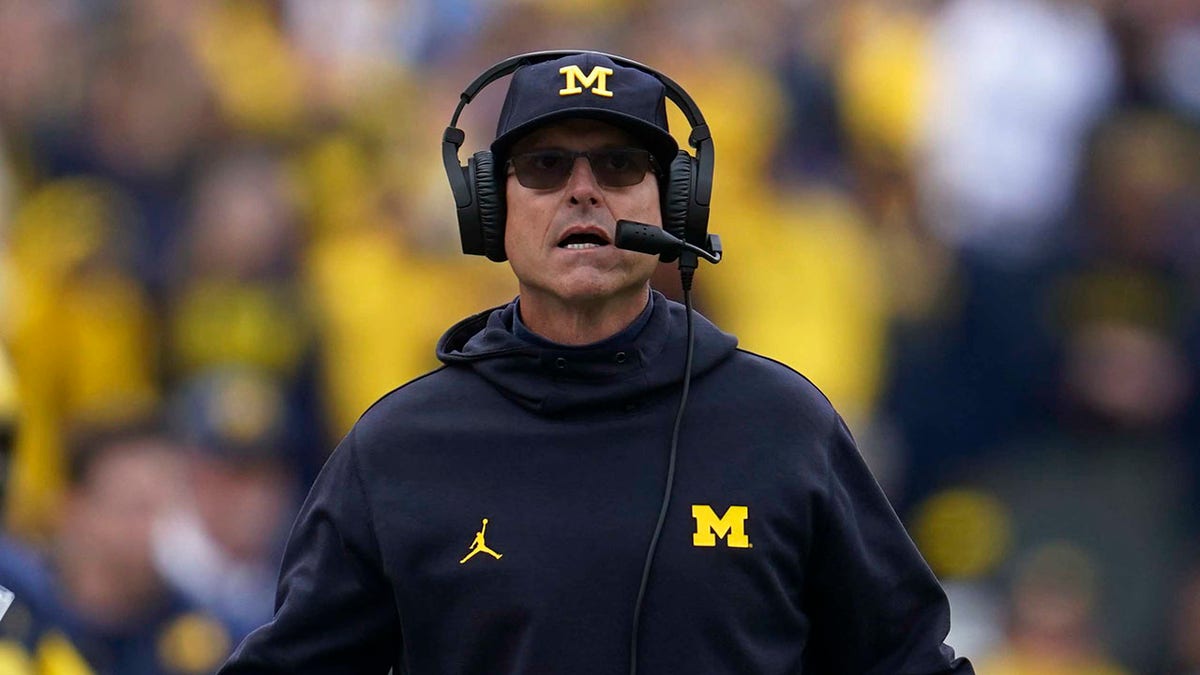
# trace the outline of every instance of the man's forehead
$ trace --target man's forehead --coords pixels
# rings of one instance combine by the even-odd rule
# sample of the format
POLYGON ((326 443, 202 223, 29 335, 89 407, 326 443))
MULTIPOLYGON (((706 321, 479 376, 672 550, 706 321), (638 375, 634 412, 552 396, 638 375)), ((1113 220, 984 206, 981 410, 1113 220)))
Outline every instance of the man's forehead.
POLYGON ((515 143, 512 151, 519 152, 533 148, 551 146, 586 145, 590 146, 601 145, 616 145, 638 147, 642 145, 633 135, 623 129, 603 121, 583 118, 574 118, 550 123, 534 130, 515 143))

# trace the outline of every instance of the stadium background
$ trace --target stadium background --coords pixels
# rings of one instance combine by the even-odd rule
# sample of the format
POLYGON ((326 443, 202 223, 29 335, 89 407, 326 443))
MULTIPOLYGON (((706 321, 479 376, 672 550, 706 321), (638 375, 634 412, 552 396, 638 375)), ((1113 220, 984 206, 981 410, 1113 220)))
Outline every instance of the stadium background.
MULTIPOLYGON (((156 573, 188 586, 190 552, 222 548, 245 569, 272 570, 297 500, 334 443, 377 396, 436 365, 432 344, 451 322, 516 294, 507 268, 460 255, 438 142, 462 87, 491 63, 518 52, 577 47, 617 52, 666 72, 693 95, 711 123, 718 158, 711 230, 721 233, 728 258, 697 276, 698 306, 749 347, 807 373, 847 417, 881 482, 953 599, 953 644, 990 673, 1200 673, 1200 150, 1200 4, 1190 0, 806 0, 686 1, 290 0, 6 0, 0 3, 0 332, 12 370, 0 388, 0 405, 19 430, 9 475, 5 530, 67 575, 79 512, 72 453, 157 419, 170 437, 106 472, 118 494, 91 498, 91 546, 143 551, 156 573)), ((269 610, 271 584, 261 574, 227 601, 203 583, 182 589, 251 623, 269 610)), ((485 91, 464 116, 470 149, 486 147, 503 93, 499 84, 485 91)), ((115 557, 97 595, 132 573, 115 557)), ((192 578, 221 578, 220 555, 192 578)), ((657 285, 675 293, 668 269, 657 285)))

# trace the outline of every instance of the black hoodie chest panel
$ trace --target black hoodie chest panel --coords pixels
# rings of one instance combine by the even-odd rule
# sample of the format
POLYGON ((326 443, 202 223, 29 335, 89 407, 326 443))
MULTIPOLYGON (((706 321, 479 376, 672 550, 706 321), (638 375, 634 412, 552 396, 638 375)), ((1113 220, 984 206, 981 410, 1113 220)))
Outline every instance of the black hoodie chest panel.
MULTIPOLYGON (((597 669, 577 672, 618 672, 613 648, 627 643, 642 564, 658 512, 665 476, 670 428, 679 394, 666 391, 643 399, 638 411, 547 418, 524 409, 468 373, 442 372, 445 377, 464 380, 451 388, 473 403, 463 419, 432 417, 415 426, 402 424, 403 415, 388 416, 391 428, 373 439, 367 475, 395 477, 382 489, 371 491, 382 555, 396 582, 396 601, 409 643, 434 645, 431 654, 456 654, 451 661, 464 672, 487 672, 476 659, 495 654, 499 645, 511 645, 514 672, 540 672, 532 664, 561 662, 568 644, 572 654, 591 653, 597 669), (445 643, 468 625, 476 636, 460 646, 445 643), (488 520, 483 539, 488 550, 472 553, 484 517, 488 520)), ((816 469, 804 465, 804 454, 779 444, 780 427, 755 421, 774 412, 740 396, 725 397, 720 377, 696 384, 681 438, 676 488, 645 605, 644 623, 648 644, 646 656, 675 664, 721 652, 733 663, 753 663, 752 654, 768 642, 802 644, 807 627, 801 609, 802 561, 807 545, 808 499, 816 469), (719 532, 730 507, 746 507, 747 517, 726 519, 731 529, 719 532), (712 546, 695 546, 696 533, 712 534, 712 546), (749 546, 735 547, 739 526, 749 546)), ((797 437, 816 437, 809 418, 793 415, 797 437)))

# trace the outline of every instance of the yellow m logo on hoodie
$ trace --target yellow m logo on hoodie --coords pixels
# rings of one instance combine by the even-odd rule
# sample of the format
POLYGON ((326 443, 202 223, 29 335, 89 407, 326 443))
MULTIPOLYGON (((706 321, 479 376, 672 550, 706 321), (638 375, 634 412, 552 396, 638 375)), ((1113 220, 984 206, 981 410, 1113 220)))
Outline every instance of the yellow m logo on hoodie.
POLYGON ((696 522, 696 531, 693 536, 693 545, 697 547, 715 547, 717 538, 723 538, 728 547, 739 548, 750 548, 751 544, 745 532, 745 525, 748 514, 748 506, 730 505, 723 516, 718 517, 710 505, 692 505, 692 515, 696 522))

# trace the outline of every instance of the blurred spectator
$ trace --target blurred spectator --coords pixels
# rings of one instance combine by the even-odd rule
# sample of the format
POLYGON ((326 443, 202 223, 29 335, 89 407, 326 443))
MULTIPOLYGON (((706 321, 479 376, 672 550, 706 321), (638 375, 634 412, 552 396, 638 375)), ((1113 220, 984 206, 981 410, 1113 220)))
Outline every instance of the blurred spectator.
POLYGON ((77 0, 46 0, 42 2, 6 2, 0 5, 0 44, 5 45, 5 58, 0 61, 0 132, 16 173, 23 182, 40 178, 41 158, 33 136, 66 116, 74 115, 81 104, 86 60, 85 49, 90 43, 83 33, 83 16, 77 0))
POLYGON ((165 361, 168 380, 179 383, 212 368, 241 367, 265 370, 282 383, 296 442, 287 446, 288 457, 311 479, 323 460, 325 431, 315 392, 316 349, 313 312, 297 276, 302 239, 296 207, 297 195, 278 151, 261 144, 223 146, 199 166, 189 206, 188 226, 175 258, 166 307, 165 361))
POLYGON ((1115 98, 1117 82, 1116 50, 1097 11, 1089 0, 949 0, 936 18, 932 48, 931 97, 926 111, 921 186, 923 200, 940 235, 955 244, 1019 262, 1041 254, 1056 241, 1059 228, 1071 204, 1085 134, 1115 98))
POLYGON ((49 182, 28 196, 16 217, 7 250, 0 251, 10 297, 0 322, 11 346, 24 416, 14 459, 9 521, 20 533, 47 533, 64 474, 62 430, 71 424, 120 422, 142 415, 157 403, 158 389, 155 324, 146 291, 130 273, 127 219, 132 207, 123 193, 107 182, 93 178, 76 178, 49 182))
POLYGON ((171 508, 154 524, 153 542, 156 565, 166 579, 192 601, 231 623, 237 640, 272 617, 281 548, 296 505, 297 482, 288 456, 287 413, 283 390, 275 379, 245 368, 209 371, 186 381, 172 401, 174 425, 185 444, 182 496, 172 501, 171 508))
POLYGON ((852 162, 884 164, 909 161, 914 152, 927 102, 930 73, 937 66, 930 58, 931 43, 930 3, 925 0, 860 0, 844 4, 839 17, 839 58, 835 70, 841 117, 850 147, 845 150, 852 162))
POLYGON ((1103 641, 1097 634, 1092 623, 1096 612, 1096 596, 1100 590, 1100 582, 1092 562, 1085 552, 1069 544, 1056 542, 1037 549, 1021 565, 1011 591, 1011 613, 1009 619, 1008 642, 993 658, 981 665, 981 671, 994 675, 1037 675, 1048 672, 1057 675, 1124 675, 1128 673, 1107 656, 1103 641))
MULTIPOLYGON (((1047 315, 1058 317, 1053 330, 1069 342, 1066 381, 1087 399, 1087 409, 1102 411, 1101 419, 1120 429, 1157 429, 1172 444, 1188 449, 1189 461, 1180 461, 1177 471, 1190 479, 1191 504, 1200 504, 1200 450, 1196 442, 1200 392, 1200 307, 1195 303, 1200 284, 1196 263, 1200 242, 1195 225, 1200 219, 1200 131, 1180 118, 1166 113, 1142 110, 1115 115, 1100 127, 1093 141, 1082 216, 1087 226, 1055 288, 1047 315)), ((1200 515, 1193 507, 1189 525, 1200 532, 1200 515)))
MULTIPOLYGON (((64 675, 89 675, 90 671, 57 624, 61 614, 57 607, 57 592, 42 557, 19 541, 8 536, 0 526, 0 587, 9 592, 11 605, 6 606, 0 597, 0 673, 7 675, 35 675, 41 673, 60 673, 64 675)), ((4 494, 8 481, 8 467, 19 417, 16 386, 6 351, 0 346, 0 518, 4 511, 4 494)))
POLYGON ((238 363, 255 366, 289 377, 298 376, 311 349, 312 333, 308 324, 309 317, 294 281, 300 240, 294 205, 295 197, 277 154, 264 147, 225 147, 200 168, 191 198, 188 227, 172 270, 168 351, 169 373, 180 378, 215 365, 238 363))
POLYGON ((133 35, 129 20, 113 24, 114 40, 90 41, 89 68, 82 110, 54 121, 36 135, 43 172, 53 176, 97 175, 117 185, 129 198, 133 207, 121 226, 129 238, 126 244, 135 273, 156 298, 167 271, 165 254, 181 227, 184 197, 191 162, 215 131, 211 95, 187 46, 168 34, 133 35))
POLYGON ((71 479, 53 558, 65 612, 63 620, 74 643, 98 675, 173 675, 211 672, 233 648, 228 629, 211 615, 201 612, 169 588, 154 567, 151 542, 152 524, 170 508, 182 490, 178 448, 153 431, 121 429, 112 431, 84 433, 73 449, 71 479))
POLYGON ((243 2, 212 2, 204 20, 196 22, 189 45, 206 86, 210 88, 223 123, 236 132, 270 140, 289 138, 301 131, 308 105, 305 75, 297 56, 280 25, 279 3, 272 0, 250 0, 243 2))
MULTIPOLYGON (((1073 264, 1057 295, 1062 304, 1060 325, 1098 319, 1101 313, 1112 323, 1134 329, 1163 343, 1162 365, 1156 369, 1146 362, 1136 372, 1112 373, 1112 379, 1128 391, 1124 405, 1116 400, 1094 401, 1107 407, 1126 406, 1112 413, 1116 418, 1138 415, 1137 423, 1150 423, 1175 417, 1188 398, 1195 395, 1190 381, 1197 365, 1186 353, 1184 343, 1189 331, 1196 330, 1199 309, 1191 299, 1190 267, 1195 239, 1194 228, 1200 207, 1193 198, 1200 186, 1200 136, 1178 120, 1161 113, 1128 113, 1112 117, 1098 131, 1093 143, 1083 216, 1086 227, 1074 252, 1073 264), (1153 376, 1152 391, 1129 391, 1132 376, 1153 376), (1141 415, 1127 405, 1149 407, 1141 415)), ((1101 375, 1093 368, 1087 368, 1093 376, 1101 375)))
POLYGON ((838 179, 844 172, 845 133, 840 120, 840 110, 843 104, 836 92, 834 67, 839 56, 839 32, 836 28, 839 11, 832 3, 799 3, 790 15, 783 15, 777 25, 782 34, 783 46, 778 62, 771 66, 778 71, 788 113, 782 123, 783 129, 772 162, 779 168, 773 179, 781 183, 807 179, 838 179))

